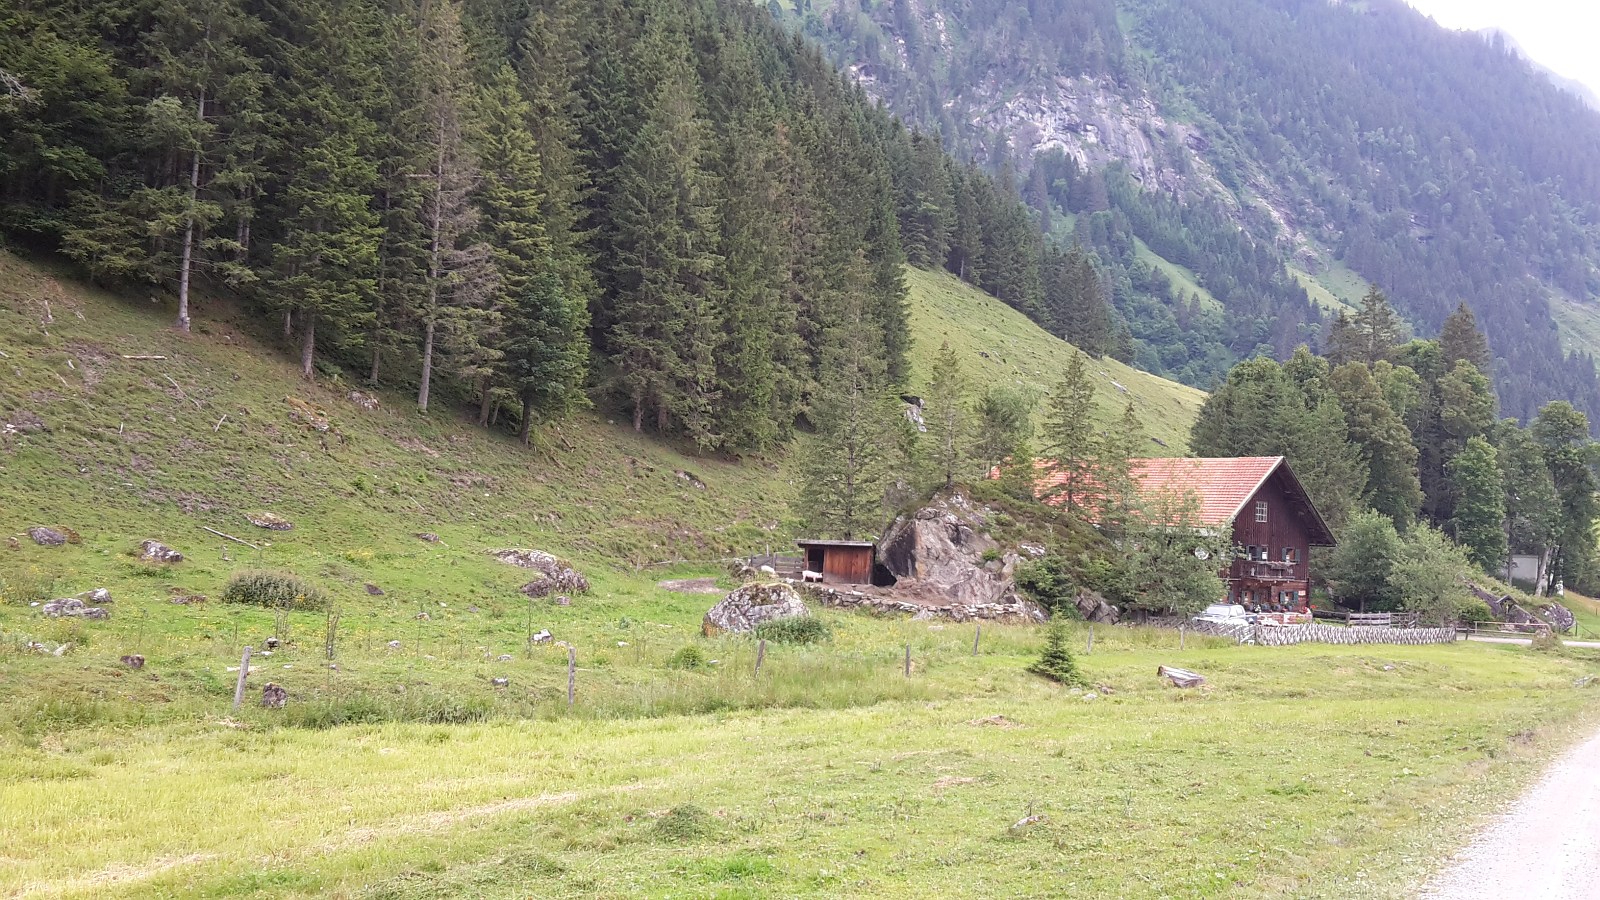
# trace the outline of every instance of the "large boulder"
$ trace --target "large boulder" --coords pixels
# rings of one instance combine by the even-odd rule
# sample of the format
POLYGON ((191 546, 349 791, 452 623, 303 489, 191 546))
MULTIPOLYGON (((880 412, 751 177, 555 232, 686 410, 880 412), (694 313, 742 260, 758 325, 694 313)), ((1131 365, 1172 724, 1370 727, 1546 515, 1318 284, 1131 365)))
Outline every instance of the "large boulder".
POLYGON ((951 603, 964 605, 1017 603, 1018 599, 1013 573, 1020 556, 1005 550, 987 532, 986 512, 974 505, 960 490, 936 496, 927 506, 896 520, 879 545, 880 562, 896 580, 896 587, 946 599, 951 603))
POLYGON ((708 611, 703 620, 702 631, 707 636, 714 636, 723 632, 750 633, 763 623, 784 618, 809 615, 809 611, 794 588, 784 583, 750 583, 732 591, 708 611))
POLYGON ((43 546, 61 546, 67 543, 69 539, 65 532, 48 526, 36 526, 28 529, 28 536, 37 544, 43 546))
POLYGON ((49 601, 40 607, 41 613, 47 617, 56 618, 79 618, 101 620, 109 618, 109 612, 102 607, 94 607, 86 605, 83 600, 76 598, 66 598, 49 601))
POLYGON ((545 597, 557 592, 572 593, 586 593, 591 588, 587 578, 568 561, 544 551, 533 549, 511 548, 491 551, 492 555, 501 561, 521 568, 534 570, 536 576, 521 588, 524 593, 534 597, 545 597))

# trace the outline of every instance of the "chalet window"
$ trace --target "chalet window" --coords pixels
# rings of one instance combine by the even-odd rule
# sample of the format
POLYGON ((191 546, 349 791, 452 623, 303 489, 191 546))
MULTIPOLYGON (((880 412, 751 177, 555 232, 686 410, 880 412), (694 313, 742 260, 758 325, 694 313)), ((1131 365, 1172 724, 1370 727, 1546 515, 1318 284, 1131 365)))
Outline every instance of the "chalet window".
POLYGON ((1251 561, 1256 561, 1258 558, 1258 552, 1259 548, 1255 545, 1249 545, 1247 548, 1247 558, 1251 561))
POLYGON ((1264 523, 1268 521, 1268 505, 1267 501, 1257 501, 1255 505, 1255 521, 1259 523, 1264 523))
POLYGON ((1283 550, 1283 561, 1287 563, 1294 563, 1296 555, 1295 548, 1291 547, 1285 547, 1283 550))

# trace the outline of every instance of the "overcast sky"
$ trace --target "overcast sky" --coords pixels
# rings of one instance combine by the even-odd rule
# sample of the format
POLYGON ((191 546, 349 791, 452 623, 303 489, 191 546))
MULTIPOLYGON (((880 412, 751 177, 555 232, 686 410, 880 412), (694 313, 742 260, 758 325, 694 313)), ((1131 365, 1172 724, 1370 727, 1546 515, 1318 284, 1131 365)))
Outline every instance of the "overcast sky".
POLYGON ((1509 34, 1537 61, 1559 74, 1581 81, 1592 90, 1600 92, 1600 6, 1593 0, 1407 0, 1410 4, 1446 27, 1460 29, 1498 28, 1509 34))

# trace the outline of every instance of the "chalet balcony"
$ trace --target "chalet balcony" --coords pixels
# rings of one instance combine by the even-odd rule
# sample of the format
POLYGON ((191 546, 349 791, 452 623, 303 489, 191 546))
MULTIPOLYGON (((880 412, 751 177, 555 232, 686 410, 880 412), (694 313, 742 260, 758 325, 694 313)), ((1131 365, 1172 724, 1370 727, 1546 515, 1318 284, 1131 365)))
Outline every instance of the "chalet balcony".
POLYGON ((1279 561, 1245 560, 1235 566, 1235 578, 1245 578, 1265 582, 1285 582, 1300 581, 1306 579, 1299 563, 1279 561))

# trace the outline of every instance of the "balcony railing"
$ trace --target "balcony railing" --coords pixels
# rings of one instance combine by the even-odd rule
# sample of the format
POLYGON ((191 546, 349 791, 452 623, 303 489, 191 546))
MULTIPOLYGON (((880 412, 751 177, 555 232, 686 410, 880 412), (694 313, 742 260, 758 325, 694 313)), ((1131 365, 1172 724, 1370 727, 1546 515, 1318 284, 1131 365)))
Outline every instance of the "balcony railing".
POLYGON ((1304 580, 1299 571, 1299 563, 1257 560, 1253 561, 1245 560, 1237 568, 1240 576, 1262 581, 1293 581, 1304 580))

